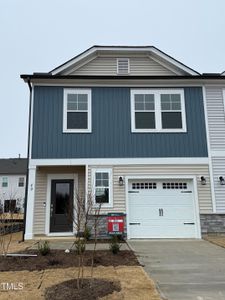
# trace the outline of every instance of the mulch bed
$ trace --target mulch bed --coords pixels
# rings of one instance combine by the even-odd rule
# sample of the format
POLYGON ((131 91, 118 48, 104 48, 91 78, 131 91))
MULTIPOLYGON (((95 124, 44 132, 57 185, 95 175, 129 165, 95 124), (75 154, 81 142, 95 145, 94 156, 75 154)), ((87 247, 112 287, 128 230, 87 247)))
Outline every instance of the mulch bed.
MULTIPOLYGON (((38 254, 38 257, 5 257, 7 258, 0 257, 0 271, 16 271, 29 270, 27 271, 41 270, 59 268, 78 267, 78 255, 74 252, 66 253, 62 250, 51 250, 51 252, 45 256, 40 255, 37 250, 28 250, 22 253, 38 254)), ((135 266, 140 265, 136 257, 132 251, 125 250, 121 251, 117 254, 113 254, 108 250, 97 250, 95 256, 94 263, 94 267, 101 266, 114 266, 114 267, 123 265, 128 266, 135 266)), ((84 258, 84 266, 91 266, 92 251, 86 251, 84 258)))
POLYGON ((73 279, 74 280, 65 281, 59 284, 50 287, 45 290, 45 299, 48 300, 62 300, 66 299, 77 300, 96 300, 103 297, 113 293, 115 291, 120 291, 121 289, 120 283, 117 281, 110 281, 99 279, 84 279, 82 288, 77 289, 77 281, 73 279))

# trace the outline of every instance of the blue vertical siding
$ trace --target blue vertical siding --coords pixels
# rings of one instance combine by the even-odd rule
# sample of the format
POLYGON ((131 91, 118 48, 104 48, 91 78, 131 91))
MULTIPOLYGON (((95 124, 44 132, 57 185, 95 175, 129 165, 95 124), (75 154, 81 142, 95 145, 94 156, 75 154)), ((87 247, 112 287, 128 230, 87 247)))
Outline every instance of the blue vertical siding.
POLYGON ((34 90, 33 136, 32 143, 32 158, 121 158, 144 157, 207 157, 207 148, 204 113, 202 90, 200 87, 192 87, 184 88, 186 109, 187 133, 131 133, 130 94, 130 88, 96 87, 92 88, 92 133, 63 133, 63 87, 49 87, 37 86, 34 90))

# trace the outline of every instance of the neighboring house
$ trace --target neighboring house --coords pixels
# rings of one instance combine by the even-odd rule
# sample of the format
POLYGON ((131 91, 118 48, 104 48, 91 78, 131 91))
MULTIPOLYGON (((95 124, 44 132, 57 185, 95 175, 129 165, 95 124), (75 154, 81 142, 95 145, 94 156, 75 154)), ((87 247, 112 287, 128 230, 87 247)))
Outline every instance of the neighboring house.
POLYGON ((215 213, 215 209, 211 175, 212 169, 208 156, 207 125, 205 112, 206 108, 205 84, 214 85, 225 81, 222 75, 202 75, 152 46, 142 47, 118 47, 94 46, 48 73, 35 73, 31 75, 20 75, 30 86, 30 101, 29 176, 25 238, 30 239, 37 235, 58 236, 73 235, 73 227, 66 215, 66 206, 74 201, 73 195, 77 192, 85 197, 88 191, 93 191, 95 203, 103 202, 101 213, 101 235, 107 235, 107 213, 124 213, 126 217, 127 238, 201 238, 201 232, 211 231, 213 225, 211 216, 215 213))
POLYGON ((23 213, 24 209, 25 188, 26 182, 27 163, 27 159, 21 158, 12 158, 8 159, 0 159, 0 199, 1 211, 6 213, 11 212, 19 212, 23 213))
POLYGON ((212 175, 213 201, 213 210, 214 214, 206 217, 211 219, 210 222, 212 227, 210 231, 219 232, 225 232, 225 76, 225 72, 220 75, 223 79, 213 84, 207 83, 205 84, 203 89, 206 101, 207 113, 206 111, 208 123, 207 124, 208 144, 209 154, 209 163, 212 175))

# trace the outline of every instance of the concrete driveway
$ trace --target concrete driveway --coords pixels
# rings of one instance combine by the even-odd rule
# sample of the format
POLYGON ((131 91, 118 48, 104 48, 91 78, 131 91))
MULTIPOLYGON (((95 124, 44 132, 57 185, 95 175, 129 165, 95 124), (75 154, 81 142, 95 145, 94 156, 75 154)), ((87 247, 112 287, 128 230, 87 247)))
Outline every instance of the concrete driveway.
POLYGON ((202 240, 132 240, 128 242, 138 256, 146 271, 155 282, 158 287, 163 299, 176 300, 225 300, 225 249, 202 240))

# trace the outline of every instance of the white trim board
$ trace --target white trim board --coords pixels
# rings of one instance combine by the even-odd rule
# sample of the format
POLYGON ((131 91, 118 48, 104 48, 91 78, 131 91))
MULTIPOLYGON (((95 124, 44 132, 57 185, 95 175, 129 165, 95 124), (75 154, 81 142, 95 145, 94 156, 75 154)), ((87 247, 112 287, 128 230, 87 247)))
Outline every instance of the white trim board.
POLYGON ((62 72, 83 60, 87 59, 89 55, 90 56, 96 55, 97 51, 106 52, 104 53, 110 52, 114 53, 117 51, 126 53, 133 52, 146 53, 147 52, 152 56, 162 59, 165 63, 168 62, 169 64, 190 75, 199 75, 199 73, 188 67, 183 64, 170 56, 156 48, 152 46, 136 47, 110 47, 93 46, 81 54, 76 56, 76 57, 68 61, 67 62, 51 71, 52 75, 54 75, 58 74, 62 72))
POLYGON ((91 89, 69 89, 65 88, 64 90, 63 97, 63 133, 91 133, 92 131, 92 122, 91 118, 92 114, 92 110, 91 97, 92 93, 91 89), (82 94, 87 95, 87 110, 80 110, 72 111, 76 113, 83 112, 87 113, 87 128, 83 129, 68 129, 67 126, 67 118, 68 112, 67 105, 68 97, 67 99, 68 94, 82 94))
MULTIPOLYGON (((50 214, 51 194, 51 180, 58 179, 73 179, 74 181, 74 193, 78 187, 78 174, 73 174, 70 173, 66 174, 48 174, 47 177, 47 193, 45 209, 45 234, 48 236, 70 236, 74 235, 75 231, 74 224, 73 225, 73 232, 69 232, 61 233, 57 232, 51 233, 50 230, 50 214)), ((75 201, 75 196, 74 198, 74 203, 75 201)))
POLYGON ((174 164, 181 165, 200 164, 204 165, 209 163, 209 159, 206 157, 195 157, 197 158, 189 157, 191 158, 183 157, 176 158, 171 158, 104 158, 70 159, 31 159, 29 163, 29 168, 37 166, 67 166, 90 165, 123 165, 121 164, 128 165, 136 165, 140 164, 141 165, 145 164, 160 165, 164 165, 174 164))
POLYGON ((109 203, 103 203, 101 207, 104 208, 113 208, 113 175, 112 168, 92 168, 91 171, 91 178, 92 188, 94 195, 94 205, 97 206, 98 206, 98 203, 95 203, 95 187, 96 189, 95 180, 95 176, 96 172, 105 172, 109 174, 109 187, 108 185, 109 191, 109 203))
MULTIPOLYGON (((185 80, 177 84, 178 81, 174 79, 160 80, 141 80, 143 81, 136 80, 136 83, 132 82, 132 76, 129 80, 121 79, 119 81, 116 79, 110 80, 106 80, 108 79, 102 80, 98 84, 99 80, 85 80, 85 84, 83 80, 77 79, 71 80, 73 79, 55 79, 53 84, 52 80, 42 79, 32 79, 35 81, 34 86, 46 86, 69 87, 75 87, 79 88, 82 87, 86 88, 95 87, 124 87, 137 88, 141 87, 146 88, 171 88, 176 87, 180 88, 187 87, 202 87, 203 83, 196 83, 196 81, 185 80), (45 83, 43 82, 48 81, 45 83)), ((219 83, 218 86, 222 86, 219 83)), ((212 85, 215 86, 217 85, 212 85)))
MULTIPOLYGON (((196 237, 200 239, 201 237, 200 217, 197 188, 197 180, 196 176, 184 176, 186 175, 174 176, 170 175, 170 176, 159 175, 157 176, 125 176, 125 191, 126 215, 126 221, 129 225, 129 192, 128 194, 129 188, 129 180, 138 179, 188 179, 193 180, 193 184, 194 206, 194 211, 196 224, 196 228, 197 232, 196 233, 196 237)), ((127 225, 127 239, 130 239, 130 230, 129 226, 127 225)))
POLYGON ((182 133, 187 132, 186 122, 185 99, 184 94, 184 90, 182 89, 157 89, 151 88, 153 89, 131 89, 130 93, 131 113, 131 132, 138 133, 147 133, 151 132, 168 133, 174 132, 175 133, 182 133), (153 129, 144 129, 136 128, 135 119, 135 113, 138 112, 142 113, 150 111, 150 110, 136 110, 135 107, 135 95, 137 95, 138 94, 153 94, 154 96, 154 108, 155 109, 150 112, 154 112, 155 120, 155 128, 153 129), (172 129, 174 128, 168 129, 166 129, 162 128, 162 118, 161 116, 163 112, 179 112, 181 113, 182 123, 182 128, 172 129), (181 110, 167 110, 165 111, 161 109, 161 95, 163 95, 164 94, 176 94, 180 95, 181 110))

